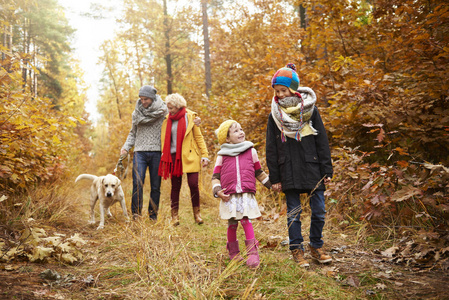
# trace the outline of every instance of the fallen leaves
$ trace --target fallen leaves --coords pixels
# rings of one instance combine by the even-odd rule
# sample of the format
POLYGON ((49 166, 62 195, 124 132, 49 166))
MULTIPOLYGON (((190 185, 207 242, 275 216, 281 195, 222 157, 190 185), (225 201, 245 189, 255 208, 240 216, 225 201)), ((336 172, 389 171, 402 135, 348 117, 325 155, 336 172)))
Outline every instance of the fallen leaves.
POLYGON ((19 240, 20 241, 10 240, 2 241, 0 244, 0 261, 4 261, 9 262, 18 259, 26 259, 31 262, 37 262, 46 261, 50 259, 54 259, 61 262, 71 264, 78 262, 83 258, 82 247, 86 243, 77 232, 69 238, 65 238, 65 235, 56 233, 52 236, 48 236, 47 232, 42 228, 31 227, 24 229, 19 240))

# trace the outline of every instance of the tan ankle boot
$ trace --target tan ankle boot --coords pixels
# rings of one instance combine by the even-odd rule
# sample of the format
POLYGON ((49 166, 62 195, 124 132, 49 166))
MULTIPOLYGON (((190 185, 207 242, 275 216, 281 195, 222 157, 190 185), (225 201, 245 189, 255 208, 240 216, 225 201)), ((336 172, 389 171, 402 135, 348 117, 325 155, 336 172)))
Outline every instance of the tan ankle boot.
POLYGON ((172 209, 171 212, 172 221, 171 224, 173 226, 177 226, 181 223, 179 223, 178 210, 172 209))
POLYGON ((320 263, 325 264, 323 263, 328 263, 332 262, 332 257, 326 254, 322 248, 316 248, 312 247, 309 243, 309 247, 310 253, 312 258, 320 263))
POLYGON ((200 211, 200 207, 193 207, 194 218, 196 223, 199 224, 203 224, 203 219, 201 218, 200 211))

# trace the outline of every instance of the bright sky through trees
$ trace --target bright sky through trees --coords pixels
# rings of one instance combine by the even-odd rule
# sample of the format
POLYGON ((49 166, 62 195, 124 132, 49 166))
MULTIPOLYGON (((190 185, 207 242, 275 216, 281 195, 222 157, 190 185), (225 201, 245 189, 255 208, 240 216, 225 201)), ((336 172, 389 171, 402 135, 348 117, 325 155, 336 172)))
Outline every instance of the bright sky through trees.
POLYGON ((76 29, 75 37, 73 46, 75 49, 75 56, 80 61, 80 65, 85 73, 84 78, 89 88, 87 93, 88 101, 86 105, 86 109, 90 115, 90 119, 94 122, 98 120, 98 114, 96 105, 99 95, 99 82, 103 66, 97 64, 100 54, 99 47, 104 40, 112 38, 116 27, 115 15, 119 10, 114 8, 118 7, 119 0, 59 0, 59 2, 65 9, 67 18, 71 27, 76 29), (89 16, 91 6, 96 4, 112 8, 111 14, 101 16, 103 18, 93 18, 89 16))

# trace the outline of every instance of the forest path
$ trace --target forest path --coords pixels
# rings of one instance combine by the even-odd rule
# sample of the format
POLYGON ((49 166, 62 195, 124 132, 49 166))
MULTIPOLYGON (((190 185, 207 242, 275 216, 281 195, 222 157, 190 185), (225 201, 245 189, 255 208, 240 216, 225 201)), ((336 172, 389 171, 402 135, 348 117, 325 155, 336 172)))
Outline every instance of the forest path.
MULTIPOLYGON (((114 218, 107 220, 105 229, 100 231, 95 230, 96 226, 88 225, 88 192, 84 191, 74 196, 79 205, 79 210, 73 213, 72 223, 68 226, 60 225, 56 228, 46 225, 42 226, 48 232, 56 232, 68 237, 77 234, 86 242, 82 249, 85 257, 81 263, 72 265, 65 265, 52 260, 40 263, 33 263, 22 261, 0 262, 0 299, 134 299, 136 291, 131 281, 129 294, 125 293, 127 286, 104 277, 106 271, 121 263, 111 258, 115 255, 109 255, 110 241, 129 239, 129 229, 136 233, 143 228, 149 232, 169 231, 172 239, 186 245, 190 244, 192 236, 197 236, 198 244, 207 243, 208 231, 213 235, 216 230, 225 232, 225 222, 217 218, 217 209, 215 203, 206 202, 201 212, 207 224, 202 226, 194 225, 188 201, 181 202, 181 207, 187 207, 180 214, 181 226, 174 228, 170 227, 168 196, 163 196, 158 223, 150 223, 147 218, 136 222, 125 223, 118 203, 112 209, 114 218), (60 279, 54 281, 48 274, 44 280, 42 273, 49 270, 60 275, 60 279)), ((330 278, 335 281, 343 294, 351 293, 355 299, 449 299, 447 292, 449 273, 445 267, 428 261, 419 264, 403 257, 404 252, 397 250, 406 246, 407 241, 403 240, 394 247, 383 251, 365 247, 366 243, 357 242, 360 238, 354 230, 342 229, 327 222, 325 229, 325 249, 331 252, 334 260, 331 264, 321 265, 313 262, 307 253, 306 257, 310 262, 310 267, 305 271, 299 269, 298 274, 330 278)), ((287 246, 283 245, 286 238, 285 217, 282 213, 274 216, 264 212, 264 219, 254 222, 256 235, 261 243, 260 254, 261 258, 260 277, 259 281, 263 281, 265 269, 274 266, 280 270, 291 267, 293 263, 287 246)), ((219 253, 205 253, 203 248, 192 250, 192 256, 202 257, 223 258, 223 263, 219 264, 223 269, 227 267, 225 246, 219 248, 219 253)), ((310 219, 306 208, 303 221, 305 240, 308 240, 308 224, 310 219)), ((268 295, 265 299, 290 299, 286 291, 285 298, 281 295, 268 295)), ((318 292, 309 294, 309 299, 324 299, 318 292)), ((232 291, 228 299, 241 298, 239 291, 232 291)), ((204 263, 212 268, 216 268, 216 264, 204 263)), ((211 269, 210 274, 217 272, 211 269)), ((127 196, 128 208, 130 200, 127 196)))

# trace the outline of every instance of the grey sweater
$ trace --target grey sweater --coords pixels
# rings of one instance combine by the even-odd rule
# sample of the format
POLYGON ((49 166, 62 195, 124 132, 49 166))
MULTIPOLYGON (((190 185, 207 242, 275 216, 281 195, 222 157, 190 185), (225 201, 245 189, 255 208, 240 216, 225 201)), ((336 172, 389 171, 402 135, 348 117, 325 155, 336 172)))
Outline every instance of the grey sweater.
POLYGON ((134 151, 161 151, 161 129, 164 118, 163 116, 152 123, 148 123, 136 125, 133 125, 128 136, 126 141, 122 148, 129 152, 129 151, 134 145, 134 151))

